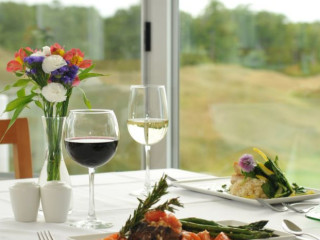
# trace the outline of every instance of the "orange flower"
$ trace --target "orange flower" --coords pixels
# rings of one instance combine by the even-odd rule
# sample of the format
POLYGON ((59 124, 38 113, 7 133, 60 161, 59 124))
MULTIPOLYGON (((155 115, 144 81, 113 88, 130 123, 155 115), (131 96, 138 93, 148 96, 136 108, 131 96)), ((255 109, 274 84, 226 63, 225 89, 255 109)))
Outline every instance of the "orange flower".
POLYGON ((53 44, 50 48, 52 56, 53 55, 59 55, 63 57, 65 53, 65 52, 64 48, 60 47, 62 46, 57 43, 53 44))
POLYGON ((73 48, 64 55, 64 59, 68 61, 70 61, 71 64, 79 66, 79 68, 87 68, 91 66, 92 65, 92 61, 90 60, 84 60, 84 54, 80 51, 82 50, 73 48))
POLYGON ((29 55, 25 50, 33 52, 33 50, 29 47, 25 47, 27 48, 20 48, 19 51, 14 54, 15 58, 15 59, 8 62, 7 67, 7 71, 10 72, 15 72, 19 70, 23 70, 24 68, 23 64, 24 58, 28 56, 29 55))

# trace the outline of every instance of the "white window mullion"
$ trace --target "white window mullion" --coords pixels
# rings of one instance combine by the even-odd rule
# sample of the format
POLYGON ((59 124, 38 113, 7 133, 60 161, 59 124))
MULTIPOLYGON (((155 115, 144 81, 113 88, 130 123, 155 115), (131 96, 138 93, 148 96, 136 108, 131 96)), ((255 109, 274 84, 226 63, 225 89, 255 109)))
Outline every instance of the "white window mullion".
POLYGON ((168 43, 167 52, 167 63, 168 67, 167 76, 168 74, 167 80, 168 98, 170 114, 169 115, 170 127, 168 132, 167 153, 167 167, 179 168, 179 102, 179 98, 180 94, 179 87, 179 48, 180 50, 179 43, 179 0, 168 0, 168 17, 167 28, 169 33, 167 39, 168 43))
POLYGON ((179 97, 178 69, 178 52, 174 53, 177 48, 178 40, 178 13, 178 1, 174 0, 141 0, 142 11, 141 15, 142 19, 142 39, 144 39, 145 22, 151 22, 151 51, 146 53, 144 41, 142 41, 142 52, 141 56, 142 62, 142 79, 144 84, 158 84, 165 85, 168 99, 169 119, 169 129, 166 139, 151 147, 151 168, 178 167, 179 149, 178 139, 179 135, 179 130, 178 126, 179 118, 179 109, 178 105, 179 97))

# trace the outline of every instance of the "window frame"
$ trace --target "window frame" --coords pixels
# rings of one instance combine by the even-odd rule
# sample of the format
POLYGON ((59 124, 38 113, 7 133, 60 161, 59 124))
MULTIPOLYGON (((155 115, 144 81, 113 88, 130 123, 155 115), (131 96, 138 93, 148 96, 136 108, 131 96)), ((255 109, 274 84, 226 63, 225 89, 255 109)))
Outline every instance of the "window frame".
MULTIPOLYGON (((142 84, 160 84, 165 86, 168 100, 169 120, 169 128, 167 134, 166 139, 151 147, 151 159, 155 159, 151 163, 151 168, 179 168, 179 0, 161 0, 155 1, 141 0, 141 39, 145 39, 145 30, 146 32, 145 22, 151 22, 151 51, 145 51, 145 41, 141 41, 141 62, 142 84)), ((141 167, 144 167, 143 162, 141 167)))

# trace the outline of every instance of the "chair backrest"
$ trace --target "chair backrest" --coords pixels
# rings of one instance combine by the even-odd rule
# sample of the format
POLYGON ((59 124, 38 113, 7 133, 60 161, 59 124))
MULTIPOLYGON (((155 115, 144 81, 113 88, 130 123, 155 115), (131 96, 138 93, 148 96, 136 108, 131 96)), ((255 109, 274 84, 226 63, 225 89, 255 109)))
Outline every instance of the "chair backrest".
MULTIPOLYGON (((8 131, 0 143, 1 144, 13 144, 13 154, 14 162, 15 178, 32 178, 32 166, 31 149, 28 122, 27 118, 18 118, 8 131)), ((4 119, 6 120, 0 120, 0 141, 9 124, 10 120, 4 119)))

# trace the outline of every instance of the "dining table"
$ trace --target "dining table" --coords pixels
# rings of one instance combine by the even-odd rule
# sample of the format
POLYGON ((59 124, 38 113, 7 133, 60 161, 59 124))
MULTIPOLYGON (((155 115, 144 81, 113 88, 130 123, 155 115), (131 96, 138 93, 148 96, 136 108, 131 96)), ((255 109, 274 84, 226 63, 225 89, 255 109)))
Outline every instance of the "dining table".
MULTIPOLYGON (((30 181, 37 182, 38 178, 1 180, 0 183, 0 240, 38 240, 37 233, 39 231, 49 230, 53 236, 55 240, 65 240, 67 239, 100 240, 91 236, 106 236, 110 233, 119 231, 122 226, 138 205, 138 199, 130 193, 143 187, 145 174, 143 170, 136 171, 122 171, 97 173, 95 176, 95 202, 96 214, 99 219, 109 222, 113 224, 112 228, 91 230, 92 229, 81 229, 71 226, 73 222, 80 220, 85 219, 87 215, 89 198, 88 179, 88 175, 71 175, 72 187, 72 209, 68 215, 67 221, 63 223, 46 223, 43 215, 40 210, 36 222, 19 222, 15 221, 10 201, 9 191, 9 187, 20 181, 30 181)), ((243 202, 236 201, 212 195, 189 190, 169 183, 168 192, 163 198, 167 199, 178 197, 183 204, 183 207, 177 209, 174 214, 177 218, 196 217, 217 221, 231 220, 249 223, 261 220, 268 220, 267 228, 282 231, 282 223, 283 219, 288 219, 299 225, 304 231, 320 236, 320 221, 308 218, 302 213, 298 213, 290 210, 283 212, 277 212, 270 209, 259 204, 250 204, 243 202)), ((165 169, 152 169, 150 175, 153 182, 157 181, 165 174, 179 180, 198 179, 212 177, 211 174, 201 173, 171 168, 165 169)), ((303 236, 304 239, 312 239, 307 236, 303 236)), ((313 201, 319 202, 320 199, 313 199, 313 201)))

